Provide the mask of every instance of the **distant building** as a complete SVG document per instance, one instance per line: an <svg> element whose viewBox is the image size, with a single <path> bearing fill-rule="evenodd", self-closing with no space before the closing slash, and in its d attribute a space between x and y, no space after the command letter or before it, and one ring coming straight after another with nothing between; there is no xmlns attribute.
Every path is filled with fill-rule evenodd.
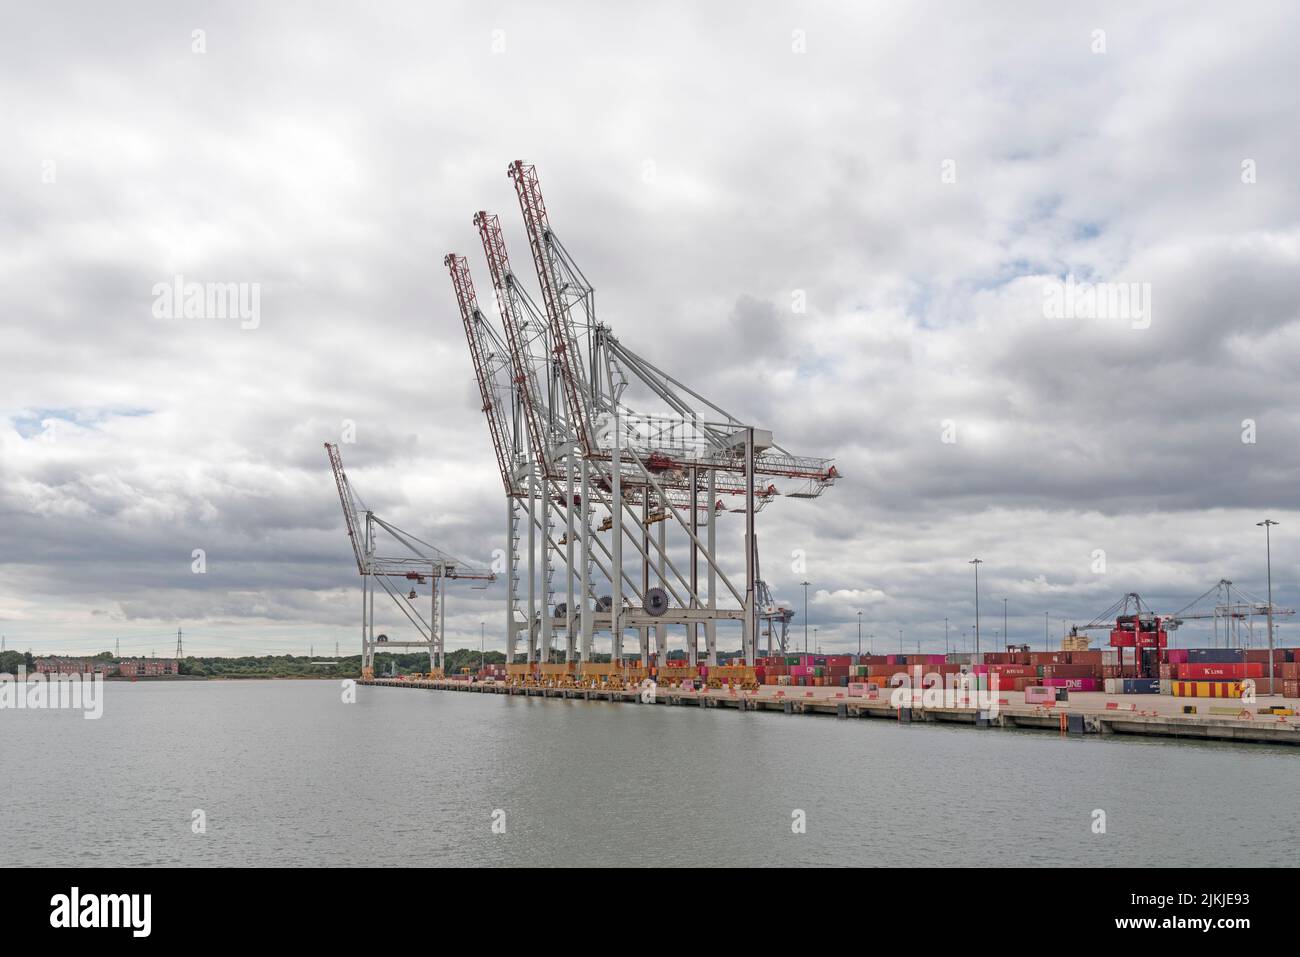
<svg viewBox="0 0 1300 957"><path fill-rule="evenodd" d="M79 674L110 673L118 669L118 662L92 658L77 658L46 657L35 659L34 663L36 672L46 674Z"/></svg>
<svg viewBox="0 0 1300 957"><path fill-rule="evenodd" d="M179 661L175 659L140 658L122 660L118 665L122 677L131 677L173 675L179 674Z"/></svg>

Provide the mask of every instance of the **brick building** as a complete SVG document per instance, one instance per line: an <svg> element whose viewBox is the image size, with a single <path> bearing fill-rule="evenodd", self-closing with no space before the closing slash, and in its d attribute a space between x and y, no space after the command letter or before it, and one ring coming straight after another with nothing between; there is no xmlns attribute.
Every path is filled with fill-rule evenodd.
<svg viewBox="0 0 1300 957"><path fill-rule="evenodd" d="M123 677L131 677L173 675L178 674L180 662L176 659L139 658L122 660L119 664L120 672Z"/></svg>
<svg viewBox="0 0 1300 957"><path fill-rule="evenodd" d="M86 658L47 657L35 659L34 663L35 669L38 673L49 674L88 674L101 673L108 674L118 669L118 662L109 660Z"/></svg>

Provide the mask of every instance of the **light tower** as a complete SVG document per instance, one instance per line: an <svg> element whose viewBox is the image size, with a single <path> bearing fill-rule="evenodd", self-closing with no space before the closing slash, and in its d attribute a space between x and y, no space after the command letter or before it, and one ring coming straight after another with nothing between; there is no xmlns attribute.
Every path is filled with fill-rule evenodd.
<svg viewBox="0 0 1300 957"><path fill-rule="evenodd" d="M1271 587L1271 527L1280 524L1273 520L1267 519L1256 524L1266 529L1267 593L1268 608L1267 613L1268 645L1269 655L1268 661L1269 667L1268 675L1270 693L1272 693L1275 679L1274 650L1273 601Z"/></svg>

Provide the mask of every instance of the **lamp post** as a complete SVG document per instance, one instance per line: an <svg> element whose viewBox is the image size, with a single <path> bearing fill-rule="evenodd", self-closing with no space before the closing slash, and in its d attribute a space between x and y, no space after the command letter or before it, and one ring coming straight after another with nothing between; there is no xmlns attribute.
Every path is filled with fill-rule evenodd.
<svg viewBox="0 0 1300 957"><path fill-rule="evenodd" d="M899 646L900 654L903 654L904 650L903 641L903 629L899 628Z"/></svg>
<svg viewBox="0 0 1300 957"><path fill-rule="evenodd" d="M945 626L945 657L949 652L949 618L944 618Z"/></svg>
<svg viewBox="0 0 1300 957"><path fill-rule="evenodd" d="M978 577L978 565L982 563L981 559L975 558L967 563L975 566L975 609L976 615L975 626L974 649L975 654L979 654L979 600Z"/></svg>
<svg viewBox="0 0 1300 957"><path fill-rule="evenodd" d="M1005 643L1009 644L1009 631L1007 627L1007 598L1004 597L1004 623L1003 634Z"/></svg>
<svg viewBox="0 0 1300 957"><path fill-rule="evenodd" d="M1266 531L1266 553L1268 584L1268 606L1267 623L1268 633L1269 665L1268 672L1270 693L1272 693L1275 678L1274 661L1273 601L1271 591L1271 527L1280 523L1270 519L1257 523L1257 526L1264 527Z"/></svg>
<svg viewBox="0 0 1300 957"><path fill-rule="evenodd" d="M862 624L862 611L857 611L858 621L858 653L861 657L862 647L861 649L862 641L862 634L861 630Z"/></svg>
<svg viewBox="0 0 1300 957"><path fill-rule="evenodd" d="M805 649L805 656L808 652L808 591L809 581L806 580L801 583L804 590L804 613Z"/></svg>

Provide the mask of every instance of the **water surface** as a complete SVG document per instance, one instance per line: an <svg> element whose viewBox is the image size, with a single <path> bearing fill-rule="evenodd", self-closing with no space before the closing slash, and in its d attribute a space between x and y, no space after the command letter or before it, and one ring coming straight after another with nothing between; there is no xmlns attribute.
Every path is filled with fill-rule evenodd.
<svg viewBox="0 0 1300 957"><path fill-rule="evenodd" d="M5 771L0 796L0 863L32 865L639 865L1141 865L1164 866L1294 865L1300 848L1300 820L1290 799L1300 778L1300 749L1115 737L1061 738L1054 734L678 707L646 706L374 687L357 687L355 704L344 704L335 681L108 682L103 719L88 722L75 712L0 711L0 753ZM1106 811L1106 834L1091 832L1095 809ZM206 812L207 833L191 832L195 809ZM792 812L805 813L807 833L792 834ZM492 833L493 812L504 811L505 834Z"/></svg>

